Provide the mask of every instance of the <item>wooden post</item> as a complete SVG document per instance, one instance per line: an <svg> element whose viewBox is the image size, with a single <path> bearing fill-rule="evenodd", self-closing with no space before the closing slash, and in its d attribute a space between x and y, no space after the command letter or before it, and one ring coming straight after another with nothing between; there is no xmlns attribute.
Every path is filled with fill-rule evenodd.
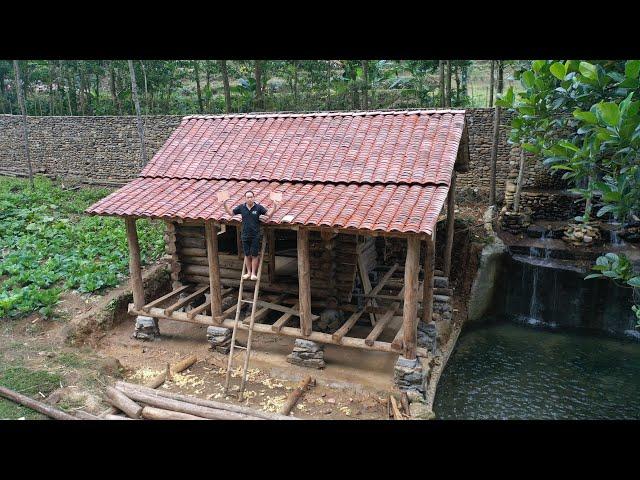
<svg viewBox="0 0 640 480"><path fill-rule="evenodd" d="M420 258L420 238L416 236L407 237L407 254L405 263L403 321L404 333L404 357L408 359L415 359L417 346L417 298L419 282L418 278Z"/></svg>
<svg viewBox="0 0 640 480"><path fill-rule="evenodd" d="M444 269L443 267L444 276L448 278L450 274L452 249L453 245L455 210L455 199L456 177L456 173L454 170L452 177L447 200L447 223L446 240L444 258Z"/></svg>
<svg viewBox="0 0 640 480"><path fill-rule="evenodd" d="M275 231L272 229L265 229L265 234L267 235L268 245L268 279L269 283L273 283L275 280L275 270L276 264L275 257L276 259L275 250Z"/></svg>
<svg viewBox="0 0 640 480"><path fill-rule="evenodd" d="M210 293L211 307L211 313L214 318L222 314L222 302L218 250L218 239L217 237L218 227L209 220L205 222L205 232L207 252L209 272Z"/></svg>
<svg viewBox="0 0 640 480"><path fill-rule="evenodd" d="M309 336L312 331L311 304L310 285L310 269L309 246L309 230L301 226L297 232L297 254L298 266L299 288L299 299L300 325L301 331L303 336Z"/></svg>
<svg viewBox="0 0 640 480"><path fill-rule="evenodd" d="M131 286L133 293L134 306L136 310L140 310L145 305L143 284L141 271L140 250L136 227L136 219L131 217L126 217L125 220L127 237L129 252L129 266Z"/></svg>
<svg viewBox="0 0 640 480"><path fill-rule="evenodd" d="M435 243L434 239L435 233L425 241L426 250L425 251L424 270L422 312L422 321L428 323L432 321L433 298L434 273L435 267Z"/></svg>
<svg viewBox="0 0 640 480"><path fill-rule="evenodd" d="M244 258L242 246L241 235L241 225L237 225L236 228L236 243L238 252L238 256L239 260Z"/></svg>

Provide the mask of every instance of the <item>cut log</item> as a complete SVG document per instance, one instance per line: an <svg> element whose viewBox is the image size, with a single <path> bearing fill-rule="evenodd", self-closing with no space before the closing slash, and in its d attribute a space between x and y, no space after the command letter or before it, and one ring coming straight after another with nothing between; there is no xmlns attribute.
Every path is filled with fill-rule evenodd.
<svg viewBox="0 0 640 480"><path fill-rule="evenodd" d="M295 314L291 312L283 314L271 327L274 332L279 332L281 328L287 324ZM298 306L300 301L295 300L292 309L293 311L297 311Z"/></svg>
<svg viewBox="0 0 640 480"><path fill-rule="evenodd" d="M169 316L176 310L190 303L197 298L205 293L209 288L208 284L200 288L186 297L176 302L165 309L165 313Z"/></svg>
<svg viewBox="0 0 640 480"><path fill-rule="evenodd" d="M74 412L74 413L77 418L83 420L102 420L103 418L97 416L81 410L78 410Z"/></svg>
<svg viewBox="0 0 640 480"><path fill-rule="evenodd" d="M210 419L229 420L261 420L261 418L244 414L201 406L160 396L157 391L153 391L149 392L138 389L134 389L123 387L118 383L116 387L131 398L144 404L159 408Z"/></svg>
<svg viewBox="0 0 640 480"><path fill-rule="evenodd" d="M287 400L282 408L280 413L283 415L288 415L301 397L304 393L309 385L315 385L315 380L311 376L307 376L303 381L301 381L297 388L292 391L288 396Z"/></svg>
<svg viewBox="0 0 640 480"><path fill-rule="evenodd" d="M108 386L106 390L107 401L114 407L126 414L129 418L139 419L143 408L124 394L111 386Z"/></svg>
<svg viewBox="0 0 640 480"><path fill-rule="evenodd" d="M107 413L102 418L102 419L107 420L132 420L134 419L130 418L124 416Z"/></svg>
<svg viewBox="0 0 640 480"><path fill-rule="evenodd" d="M142 309L147 312L150 308L155 307L159 305L163 302L179 294L184 291L190 287L189 285L184 285L161 297L143 306Z"/></svg>
<svg viewBox="0 0 640 480"><path fill-rule="evenodd" d="M179 361L171 367L172 374L175 374L185 370L198 361L195 355L190 356L186 357ZM147 387L153 389L157 388L161 385L166 381L166 372L164 372L151 379L146 385Z"/></svg>
<svg viewBox="0 0 640 480"><path fill-rule="evenodd" d="M337 331L332 334L332 338L334 342L338 344L342 343L343 338L356 323L365 311L363 309L352 314L347 320Z"/></svg>
<svg viewBox="0 0 640 480"><path fill-rule="evenodd" d="M400 307L400 302L396 302L391 305L389 310L380 318L377 323L366 338L365 343L369 346L373 345L373 344L377 339L391 320Z"/></svg>
<svg viewBox="0 0 640 480"><path fill-rule="evenodd" d="M392 395L391 394L390 399L390 400L392 408L393 416L395 420L404 420L404 419L397 404L397 402L394 396Z"/></svg>
<svg viewBox="0 0 640 480"><path fill-rule="evenodd" d="M275 413L265 412L259 410L255 410L244 406L213 401L185 395L164 390L153 390L143 386L120 381L116 382L116 388L122 388L125 392L129 389L138 390L156 394L159 396L189 403L196 405L248 415L271 420L293 420L297 417L285 416Z"/></svg>
<svg viewBox="0 0 640 480"><path fill-rule="evenodd" d="M155 420L206 420L206 418L201 417L190 414L147 406L142 409L142 417L146 419Z"/></svg>
<svg viewBox="0 0 640 480"><path fill-rule="evenodd" d="M26 396L5 387L0 386L0 396L4 397L16 403L20 404L56 420L77 420L77 418L54 407L32 399Z"/></svg>

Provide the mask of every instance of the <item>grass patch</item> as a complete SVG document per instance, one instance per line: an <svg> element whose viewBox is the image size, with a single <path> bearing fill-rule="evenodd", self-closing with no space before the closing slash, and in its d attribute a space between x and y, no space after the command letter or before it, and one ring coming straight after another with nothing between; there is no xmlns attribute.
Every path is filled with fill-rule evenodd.
<svg viewBox="0 0 640 480"><path fill-rule="evenodd" d="M27 396L42 400L40 393L47 395L60 386L61 376L42 370L33 370L20 366L11 366L9 367L0 368L0 385L4 386ZM42 419L46 417L28 408L24 407L4 398L0 398L0 419L15 419L24 417L28 419Z"/></svg>
<svg viewBox="0 0 640 480"><path fill-rule="evenodd" d="M61 365L66 367L75 369L88 367L91 363L90 361L83 359L76 354L71 352L62 352L55 357L57 362Z"/></svg>
<svg viewBox="0 0 640 480"><path fill-rule="evenodd" d="M63 291L95 292L118 285L125 280L128 272L128 251L124 224L120 218L87 216L83 212L88 206L110 193L109 189L96 189L64 190L46 178L37 176L33 190L26 180L0 176L0 276L8 277L0 283L0 318L24 316L36 311L46 317L51 317ZM164 224L143 220L138 223L142 263L151 263L162 255Z"/></svg>

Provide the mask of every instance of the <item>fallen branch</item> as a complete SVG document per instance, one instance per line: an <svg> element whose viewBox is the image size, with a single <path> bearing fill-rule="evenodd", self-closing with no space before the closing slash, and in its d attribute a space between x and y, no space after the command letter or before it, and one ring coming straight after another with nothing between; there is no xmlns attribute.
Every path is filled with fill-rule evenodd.
<svg viewBox="0 0 640 480"><path fill-rule="evenodd" d="M132 389L138 390L144 392L166 398L185 402L205 407L243 414L269 420L295 420L298 418L253 409L243 406L214 401L167 391L163 390L155 390L139 385L118 381L116 384L116 388L121 390L126 394Z"/></svg>
<svg viewBox="0 0 640 480"><path fill-rule="evenodd" d="M390 398L393 414L394 419L397 420L404 420L404 419L401 412L400 411L395 398L392 394Z"/></svg>
<svg viewBox="0 0 640 480"><path fill-rule="evenodd" d="M288 415L302 396L309 385L315 385L315 380L311 376L307 376L298 386L298 387L291 392L287 400L282 408L280 413L283 415Z"/></svg>
<svg viewBox="0 0 640 480"><path fill-rule="evenodd" d="M20 404L54 419L61 420L77 420L77 418L56 408L30 398L5 387L0 386L0 395L16 403Z"/></svg>

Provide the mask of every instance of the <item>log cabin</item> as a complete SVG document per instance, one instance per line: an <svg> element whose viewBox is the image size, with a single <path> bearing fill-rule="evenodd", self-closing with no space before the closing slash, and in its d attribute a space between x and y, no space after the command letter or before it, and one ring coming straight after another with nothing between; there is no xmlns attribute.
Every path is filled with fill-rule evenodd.
<svg viewBox="0 0 640 480"><path fill-rule="evenodd" d="M456 172L468 171L468 138L464 110L387 110L296 113L264 113L187 116L134 180L87 209L88 214L119 216L125 220L130 256L130 278L133 294L132 315L152 317L155 322L169 320L232 328L235 305L225 306L238 295L243 260L240 245L240 216L228 216L216 195L220 190L230 192L230 207L242 203L246 190L253 190L256 201L270 208L269 193L282 192L280 207L262 226L266 244L255 333L282 335L324 344L395 353L411 361L428 354L417 342L418 322L431 323L435 278L447 279L451 268ZM143 288L136 220L140 218L159 219L166 223L166 252L170 258L172 291L158 298L146 298ZM314 327L327 299L331 297L345 314L343 323L326 332ZM439 219L446 227L441 270L435 270L435 231ZM380 334L401 314L403 320L392 341L380 341ZM366 337L349 334L357 323L371 325ZM245 288L252 289L253 282L245 281Z"/></svg>

